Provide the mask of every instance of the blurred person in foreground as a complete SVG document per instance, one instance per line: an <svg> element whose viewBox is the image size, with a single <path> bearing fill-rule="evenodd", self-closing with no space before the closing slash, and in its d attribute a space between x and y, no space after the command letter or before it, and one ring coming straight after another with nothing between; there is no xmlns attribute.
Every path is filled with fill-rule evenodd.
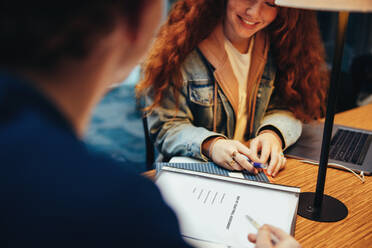
<svg viewBox="0 0 372 248"><path fill-rule="evenodd" d="M69 247L78 245L82 247L187 247L180 235L177 221L173 212L167 207L153 183L132 171L130 166L119 165L107 158L89 153L81 139L90 119L92 110L113 83L122 81L143 56L159 25L163 8L163 0L61 1L9 1L0 3L0 68L0 141L1 235L2 247ZM152 207L146 207L150 201Z"/></svg>
<svg viewBox="0 0 372 248"><path fill-rule="evenodd" d="M143 56L160 22L163 7L161 0L63 1L26 1L8 0L0 3L0 94L0 187L1 191L0 242L2 247L188 247L181 237L176 217L163 201L157 188L152 182L130 170L131 166L120 166L110 159L89 153L81 139L91 116L91 112L111 84L123 80Z"/></svg>

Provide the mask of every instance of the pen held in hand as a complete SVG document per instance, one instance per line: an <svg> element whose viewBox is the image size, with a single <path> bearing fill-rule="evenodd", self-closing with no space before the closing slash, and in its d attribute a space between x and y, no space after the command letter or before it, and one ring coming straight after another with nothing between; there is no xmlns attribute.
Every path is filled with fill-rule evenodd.
<svg viewBox="0 0 372 248"><path fill-rule="evenodd" d="M255 220L250 216L248 215L246 215L246 217L253 227L256 227L254 228L258 231L260 229L261 225ZM271 240L273 244L277 244L279 241L277 237L272 234L269 236L271 236Z"/></svg>
<svg viewBox="0 0 372 248"><path fill-rule="evenodd" d="M268 164L266 163L253 162L252 160L243 154L240 155L244 156L246 160L256 168L266 169L268 168Z"/></svg>

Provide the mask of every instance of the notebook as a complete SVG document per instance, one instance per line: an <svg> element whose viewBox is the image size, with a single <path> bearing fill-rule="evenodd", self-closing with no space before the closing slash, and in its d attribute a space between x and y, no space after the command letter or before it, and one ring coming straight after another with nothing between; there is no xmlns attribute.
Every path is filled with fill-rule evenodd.
<svg viewBox="0 0 372 248"><path fill-rule="evenodd" d="M372 131L354 128L338 125L334 125L332 132L332 136L330 145L328 166L343 169L344 166L354 171L359 172L363 171L365 175L371 175L372 171ZM288 157L292 157L315 162L319 162L323 135L323 131L324 123L317 123L315 124L304 124L301 136L297 142L286 150L285 153Z"/></svg>

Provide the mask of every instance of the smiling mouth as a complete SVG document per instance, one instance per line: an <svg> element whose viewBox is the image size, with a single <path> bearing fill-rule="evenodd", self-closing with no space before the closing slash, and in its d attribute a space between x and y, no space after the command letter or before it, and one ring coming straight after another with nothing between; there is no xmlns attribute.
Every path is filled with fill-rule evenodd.
<svg viewBox="0 0 372 248"><path fill-rule="evenodd" d="M259 24L259 22L255 22L249 21L245 19L240 16L239 15L239 19L244 23L251 26Z"/></svg>

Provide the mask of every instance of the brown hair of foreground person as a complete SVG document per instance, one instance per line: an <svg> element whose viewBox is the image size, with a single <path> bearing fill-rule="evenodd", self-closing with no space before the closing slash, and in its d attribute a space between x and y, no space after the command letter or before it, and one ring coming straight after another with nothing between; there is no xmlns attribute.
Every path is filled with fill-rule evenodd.
<svg viewBox="0 0 372 248"><path fill-rule="evenodd" d="M113 31L117 18L123 18L135 40L136 28L139 24L139 14L143 9L147 0L125 1L116 0L104 1L96 0L68 1L30 1L6 0L0 2L0 30L1 34L0 45L0 66L5 67L19 68L48 69L57 66L62 58L79 59L87 55L98 39Z"/></svg>

